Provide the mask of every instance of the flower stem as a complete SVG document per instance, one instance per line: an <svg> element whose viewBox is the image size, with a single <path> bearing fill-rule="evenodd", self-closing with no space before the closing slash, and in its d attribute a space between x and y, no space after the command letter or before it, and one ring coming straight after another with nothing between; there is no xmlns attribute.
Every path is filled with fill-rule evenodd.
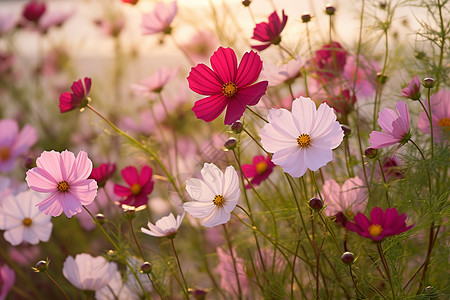
<svg viewBox="0 0 450 300"><path fill-rule="evenodd" d="M395 295L395 291L393 285L387 262L385 258L381 244L381 242L378 242L377 245L378 252L384 268L385 269L392 292L392 296L394 300L396 299Z"/></svg>
<svg viewBox="0 0 450 300"><path fill-rule="evenodd" d="M44 272L44 273L57 288L61 291L65 298L65 299L70 300L70 298L67 294L62 288L50 275L47 271L47 270L42 271Z"/></svg>
<svg viewBox="0 0 450 300"><path fill-rule="evenodd" d="M435 156L434 155L434 137L433 126L432 115L431 102L431 98L430 94L431 92L431 88L428 88L427 91L427 99L429 114L430 131L431 135L431 157Z"/></svg>
<svg viewBox="0 0 450 300"><path fill-rule="evenodd" d="M185 295L187 300L189 300L189 296L188 287L183 273L178 255L174 244L174 239L172 238L170 238L173 251L176 258L176 259L181 276L183 281L184 285L183 291Z"/></svg>
<svg viewBox="0 0 450 300"><path fill-rule="evenodd" d="M236 278L238 288L239 298L240 299L242 300L242 291L239 279L239 275L238 273L237 266L235 258L233 254L233 251L231 241L225 224L222 225L224 230L226 240L230 251L230 255L232 259L233 263L233 266Z"/></svg>
<svg viewBox="0 0 450 300"><path fill-rule="evenodd" d="M377 159L378 165L379 163L380 170L382 177L385 189L385 195L388 207L392 207L391 203L390 202L388 190L389 185L387 183L383 168L382 164L380 160L381 159Z"/></svg>
<svg viewBox="0 0 450 300"><path fill-rule="evenodd" d="M266 119L259 114L253 110L248 106L247 105L247 110L249 110L251 112L255 115L262 120L267 123L269 123Z"/></svg>

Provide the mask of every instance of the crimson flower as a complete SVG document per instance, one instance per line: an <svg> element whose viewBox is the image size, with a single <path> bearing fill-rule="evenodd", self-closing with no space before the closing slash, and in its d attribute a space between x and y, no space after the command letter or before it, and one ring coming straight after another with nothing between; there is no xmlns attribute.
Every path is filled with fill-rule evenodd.
<svg viewBox="0 0 450 300"><path fill-rule="evenodd" d="M265 93L268 85L268 81L262 81L252 85L257 79L262 69L262 62L258 54L252 51L245 53L238 67L237 64L237 58L233 49L220 47L210 58L212 69L201 63L191 69L191 71L187 79L191 90L202 95L210 95L209 97L196 101L192 110L198 118L208 122L215 120L224 110L228 106L225 118L225 124L231 124L240 119L244 112L247 105L256 105Z"/></svg>
<svg viewBox="0 0 450 300"><path fill-rule="evenodd" d="M145 166L141 169L141 173L139 175L136 168L132 166L128 166L121 171L122 176L125 181L128 185L127 187L121 185L115 184L114 188L114 192L117 196L125 198L118 203L124 204L136 207L142 206L147 204L148 196L152 191L154 184L152 180L152 170L149 166Z"/></svg>
<svg viewBox="0 0 450 300"><path fill-rule="evenodd" d="M271 156L267 156L265 159L263 155L259 155L254 157L251 164L246 164L242 165L242 170L244 174L247 178L252 178L250 182L253 186L257 186L271 174L275 165L271 160ZM249 184L245 186L248 189L252 187Z"/></svg>
<svg viewBox="0 0 450 300"><path fill-rule="evenodd" d="M317 68L317 72L320 77L325 81L331 80L343 73L347 58L347 53L338 42L332 42L331 44L323 46L321 49L316 51L314 60Z"/></svg>
<svg viewBox="0 0 450 300"><path fill-rule="evenodd" d="M401 92L402 96L413 100L419 100L421 95L420 90L421 85L420 81L417 76L416 74L412 81L408 84L408 86L403 89L402 90Z"/></svg>
<svg viewBox="0 0 450 300"><path fill-rule="evenodd" d="M74 81L71 87L72 93L68 92L62 93L59 98L60 104L59 102L60 113L64 113L77 108L81 108L87 104L87 94L89 93L91 86L91 78L85 76L84 81L84 87L80 78L78 81Z"/></svg>
<svg viewBox="0 0 450 300"><path fill-rule="evenodd" d="M114 163L110 164L108 163L104 163L99 166L100 167L93 168L93 169L88 179L94 179L99 187L104 187L106 183L107 180L111 178L114 173L116 169L116 165Z"/></svg>
<svg viewBox="0 0 450 300"><path fill-rule="evenodd" d="M285 26L287 22L288 17L284 13L284 9L282 12L282 18L281 20L275 10L269 17L267 22L263 22L256 24L253 34L252 39L262 42L264 44L256 45L252 45L251 48L256 50L261 51L267 48L272 44L277 45L282 41L280 35Z"/></svg>
<svg viewBox="0 0 450 300"><path fill-rule="evenodd" d="M370 221L365 215L358 213L354 218L355 223L349 222L345 225L347 229L356 233L363 237L369 238L376 242L380 242L386 237L400 234L411 229L415 225L407 226L406 225L405 221L407 217L406 214L399 215L396 208L387 208L385 212L379 207L374 207L370 214Z"/></svg>
<svg viewBox="0 0 450 300"><path fill-rule="evenodd" d="M22 12L22 16L27 20L33 22L37 22L45 12L46 10L46 4L33 0L26 4Z"/></svg>
<svg viewBox="0 0 450 300"><path fill-rule="evenodd" d="M336 112L340 113L343 115L348 115L353 109L357 99L355 95L354 94L352 95L348 88L340 91L341 92L337 95L330 95L324 102L328 104L328 105L336 110Z"/></svg>

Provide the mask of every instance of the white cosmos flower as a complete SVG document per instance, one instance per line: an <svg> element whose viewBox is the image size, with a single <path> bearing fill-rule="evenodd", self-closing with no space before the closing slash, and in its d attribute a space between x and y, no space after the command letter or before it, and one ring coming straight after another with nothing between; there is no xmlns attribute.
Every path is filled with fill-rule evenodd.
<svg viewBox="0 0 450 300"><path fill-rule="evenodd" d="M186 182L186 189L189 194L195 201L184 203L183 207L190 215L196 218L201 218L201 225L208 227L213 227L218 225L227 223L230 219L232 211L236 206L240 196L239 182L237 173L233 166L227 166L224 174L218 167L211 163L205 163L201 173L203 180L192 178Z"/></svg>
<svg viewBox="0 0 450 300"><path fill-rule="evenodd" d="M100 289L95 292L95 299L98 300L140 300L140 295L130 290L128 286L123 282L122 277L119 271L116 271L111 280L104 287ZM147 280L148 282L148 277Z"/></svg>
<svg viewBox="0 0 450 300"><path fill-rule="evenodd" d="M83 290L96 291L101 289L106 286L115 275L117 268L117 263L109 262L104 258L100 256L96 257L92 257L91 254L84 253L76 255L75 260L72 256L68 256L65 261L63 267L63 276L73 285L77 288Z"/></svg>
<svg viewBox="0 0 450 300"><path fill-rule="evenodd" d="M172 213L167 216L163 217L157 221L154 226L151 222L148 222L148 229L142 227L141 230L144 233L156 237L162 237L174 235L177 231L181 224L185 214L184 211L182 215L178 215L176 219Z"/></svg>
<svg viewBox="0 0 450 300"><path fill-rule="evenodd" d="M4 235L5 239L14 246L21 244L23 242L27 242L31 244L37 244L41 241L46 242L49 240L52 230L53 225L51 221L51 217L40 212L36 205L43 200L42 195L33 191L29 190L15 195L10 195L3 199L2 204L0 207L0 229L5 230Z"/></svg>
<svg viewBox="0 0 450 300"><path fill-rule="evenodd" d="M307 169L315 171L324 166L332 160L332 150L340 145L343 139L344 134L339 123L336 120L336 115L333 109L329 107L326 103L322 103L317 110L314 102L309 98L299 97L292 102L292 113L285 109L270 109L268 117L268 122L260 132L261 142L265 150L274 154L272 158L273 163L283 168L284 171L294 177L300 177L304 175Z"/></svg>

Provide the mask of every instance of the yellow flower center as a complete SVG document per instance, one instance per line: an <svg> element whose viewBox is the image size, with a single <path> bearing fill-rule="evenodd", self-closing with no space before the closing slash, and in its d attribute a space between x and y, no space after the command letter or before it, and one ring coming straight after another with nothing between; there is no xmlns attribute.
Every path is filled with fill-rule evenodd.
<svg viewBox="0 0 450 300"><path fill-rule="evenodd" d="M256 169L259 175L260 174L261 174L265 172L268 168L268 166L266 162L264 161L262 161L256 164Z"/></svg>
<svg viewBox="0 0 450 300"><path fill-rule="evenodd" d="M215 195L214 200L213 198L213 203L217 206L222 207L225 201L224 197L221 195Z"/></svg>
<svg viewBox="0 0 450 300"><path fill-rule="evenodd" d="M235 84L231 82L223 84L223 86L222 91L225 96L229 98L235 95L237 91L237 88Z"/></svg>
<svg viewBox="0 0 450 300"><path fill-rule="evenodd" d="M300 147L305 148L309 147L311 144L311 139L309 135L307 134L302 134L297 138L297 142Z"/></svg>
<svg viewBox="0 0 450 300"><path fill-rule="evenodd" d="M354 215L353 211L349 209L349 210L346 211L346 213L349 218L353 219Z"/></svg>
<svg viewBox="0 0 450 300"><path fill-rule="evenodd" d="M11 152L9 147L0 147L0 161L5 161L10 158L10 156Z"/></svg>
<svg viewBox="0 0 450 300"><path fill-rule="evenodd" d="M445 128L448 127L450 127L450 119L446 117L442 118L442 119L438 121L438 125Z"/></svg>
<svg viewBox="0 0 450 300"><path fill-rule="evenodd" d="M67 181L62 181L58 183L57 188L60 192L67 192L69 189L69 185Z"/></svg>
<svg viewBox="0 0 450 300"><path fill-rule="evenodd" d="M132 194L134 195L138 195L141 192L142 188L140 184L136 183L132 185L130 189Z"/></svg>
<svg viewBox="0 0 450 300"><path fill-rule="evenodd" d="M27 227L31 226L32 222L32 221L31 219L27 217L27 219L26 217L23 221L23 225Z"/></svg>
<svg viewBox="0 0 450 300"><path fill-rule="evenodd" d="M383 227L382 229L381 225L377 224L373 224L371 225L370 225L368 230L369 230L370 235L374 236L372 237L376 237L383 231Z"/></svg>

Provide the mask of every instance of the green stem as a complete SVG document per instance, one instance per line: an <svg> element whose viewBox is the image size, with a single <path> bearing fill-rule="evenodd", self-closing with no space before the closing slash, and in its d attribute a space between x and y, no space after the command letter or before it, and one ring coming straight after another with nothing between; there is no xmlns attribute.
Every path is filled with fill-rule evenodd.
<svg viewBox="0 0 450 300"><path fill-rule="evenodd" d="M230 253L231 259L232 257L234 271L235 273L238 289L238 293L239 299L243 300L242 295L242 291L240 283L239 276L237 268L236 260L233 254L233 251L231 241L225 224L222 225L224 230L225 236Z"/></svg>
<svg viewBox="0 0 450 300"><path fill-rule="evenodd" d="M183 290L187 300L189 300L189 296L188 287L183 273L178 255L174 244L174 239L172 238L170 238L173 251L176 258L176 259L181 276L184 284L184 286Z"/></svg>
<svg viewBox="0 0 450 300"><path fill-rule="evenodd" d="M433 116L432 116L431 99L430 92L431 94L431 88L428 88L427 91L427 98L429 114L429 119L431 135L431 157L435 156L434 155L434 139L433 124L432 120Z"/></svg>
<svg viewBox="0 0 450 300"><path fill-rule="evenodd" d="M378 252L384 268L385 269L392 292L392 296L394 300L396 299L395 292L392 281L388 266L387 262L385 258L381 244L381 242L378 242L377 245Z"/></svg>
<svg viewBox="0 0 450 300"><path fill-rule="evenodd" d="M262 120L267 123L269 123L266 119L253 110L248 106L247 105L247 110L248 110L254 114L255 115Z"/></svg>
<svg viewBox="0 0 450 300"><path fill-rule="evenodd" d="M377 159L382 177L384 185L385 191L385 195L388 207L392 207L391 203L390 202L388 190L389 185L387 183L383 168L382 164L380 160L381 159Z"/></svg>
<svg viewBox="0 0 450 300"><path fill-rule="evenodd" d="M70 300L69 296L66 293L62 288L50 275L47 271L47 270L42 271L44 272L44 273L51 281L62 293L64 295L65 299Z"/></svg>

